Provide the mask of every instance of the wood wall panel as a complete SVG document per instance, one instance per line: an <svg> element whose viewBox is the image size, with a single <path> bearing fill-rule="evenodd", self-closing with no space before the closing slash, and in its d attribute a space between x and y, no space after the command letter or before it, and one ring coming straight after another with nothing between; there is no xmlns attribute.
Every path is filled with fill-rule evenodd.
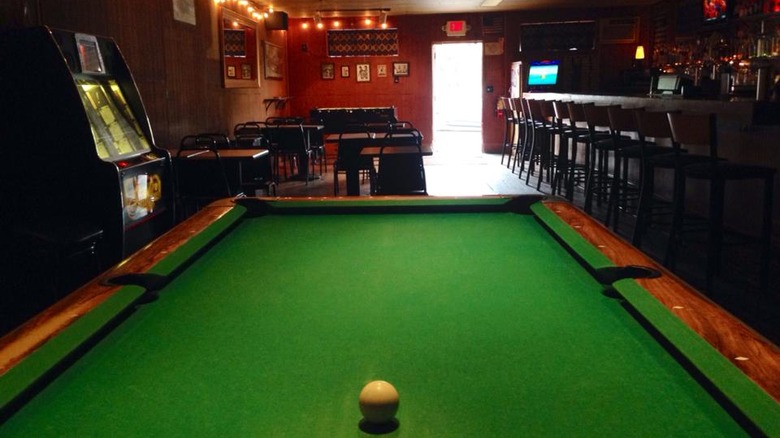
<svg viewBox="0 0 780 438"><path fill-rule="evenodd" d="M614 8L609 10L587 9L504 13L504 35L489 35L483 39L481 14L390 16L389 23L399 29L399 56L390 58L381 57L361 58L328 58L326 51L326 33L313 28L301 29L302 20L291 20L288 38L290 57L290 93L294 98L289 105L293 114L307 114L312 107L355 106L396 106L400 118L409 120L421 129L427 140L432 140L432 45L436 43L471 41L498 42L503 38L504 54L483 57L483 81L482 85L483 107L483 150L487 152L499 152L503 134L503 121L497 116L496 105L499 97L508 93L509 83L509 63L519 60L527 61L554 55L549 52L529 50L519 52L519 26L524 23L575 20L598 20L604 17L643 16L645 11L623 8ZM556 53L578 76L563 78L565 85L573 91L585 92L604 88L621 81L621 70L631 67L634 45L597 45L597 50L587 53ZM396 60L410 62L410 77L400 77L399 83L394 83L392 77L380 78L375 77L375 66L380 63L390 65ZM465 38L448 38L441 29L447 20L466 20L471 29ZM356 83L354 70L357 63L369 63L372 67L371 83ZM336 78L332 80L320 79L320 65L325 62L333 62L336 66ZM349 65L352 72L350 78L340 78L341 65ZM493 86L493 92L486 91L488 86Z"/></svg>
<svg viewBox="0 0 780 438"><path fill-rule="evenodd" d="M183 135L206 131L230 132L236 123L251 120L263 120L268 116L297 114L306 115L313 106L397 106L399 117L414 121L430 140L432 123L432 84L431 45L438 42L482 39L482 14L462 14L410 16L390 16L390 23L399 29L400 56L381 58L327 58L324 32L300 30L300 20L290 20L289 31L266 31L261 23L258 29L260 43L266 39L284 48L287 61L286 77L282 80L261 79L261 87L252 89L225 89L222 85L222 69L219 56L218 9L211 0L195 0L197 22L195 26L173 20L171 0L138 0L131 2L108 2L104 0L7 0L0 11L8 17L10 25L41 24L114 37L128 61L142 95L158 145L174 149ZM488 35L494 43L504 38L504 55L486 56L484 60L483 111L484 150L498 152L501 137L502 121L496 116L495 105L498 97L506 93L509 85L508 71L511 61L531 59L541 53L517 52L520 23L598 19L602 17L643 16L641 11L623 8L603 9L584 8L573 10L551 10L504 13L504 35ZM580 55L574 64L584 66L577 81L571 81L573 91L603 91L606 85L619 81L620 70L631 65L630 48L617 45L605 45L589 55ZM389 66L396 60L409 61L412 74L394 83L392 76L377 78L375 66L381 62ZM447 38L441 29L446 21L465 19L472 28L467 37L460 39ZM354 66L358 63L372 64L372 80L368 83L356 83ZM277 96L292 96L286 108L266 110L262 100ZM320 67L322 62L335 62L336 78L329 81L320 79ZM350 65L351 75L347 80L340 77L340 65ZM25 5L30 12L26 17L21 15ZM485 86L493 86L493 93L485 92ZM650 21L639 19L643 26Z"/></svg>

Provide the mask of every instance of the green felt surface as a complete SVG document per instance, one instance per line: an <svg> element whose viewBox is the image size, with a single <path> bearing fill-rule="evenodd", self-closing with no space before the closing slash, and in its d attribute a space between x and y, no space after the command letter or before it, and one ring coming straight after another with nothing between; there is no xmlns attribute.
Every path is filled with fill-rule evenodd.
<svg viewBox="0 0 780 438"><path fill-rule="evenodd" d="M357 396L364 383L378 378L393 382L401 394L400 427L390 436L738 436L744 432L615 299L606 297L590 275L530 216L511 213L397 215L273 216L245 220L165 289L157 301L142 307L0 428L0 436L361 436Z"/></svg>

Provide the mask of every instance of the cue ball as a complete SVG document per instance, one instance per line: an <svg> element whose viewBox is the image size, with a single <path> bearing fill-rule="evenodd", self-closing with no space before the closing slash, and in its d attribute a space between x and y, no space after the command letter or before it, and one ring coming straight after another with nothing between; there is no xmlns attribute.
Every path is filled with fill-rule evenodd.
<svg viewBox="0 0 780 438"><path fill-rule="evenodd" d="M371 423L380 424L389 422L393 419L397 411L399 404L399 395L395 387L386 381L378 380L370 382L364 386L359 396L359 404L361 412L366 420Z"/></svg>

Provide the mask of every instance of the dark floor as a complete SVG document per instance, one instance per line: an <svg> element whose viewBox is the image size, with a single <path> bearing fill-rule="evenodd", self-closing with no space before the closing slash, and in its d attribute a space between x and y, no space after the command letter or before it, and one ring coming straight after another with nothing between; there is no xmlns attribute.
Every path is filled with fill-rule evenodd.
<svg viewBox="0 0 780 438"><path fill-rule="evenodd" d="M478 145L478 138L469 133L458 132L447 137L451 142L440 142L434 145L434 156L426 158L426 173L429 196L446 196L538 194L533 176L531 186L525 184L525 173L521 181L515 173L500 164L501 155L483 154L471 146L462 146L463 140L473 140ZM756 248L735 246L726 251L721 272L715 281L714 291L707 294L710 298L757 330L776 344L780 343L780 251L775 251L772 264L769 294L762 294L758 286L757 265L757 253ZM705 290L704 266L704 248L701 244L689 243L682 250L674 272L699 290ZM296 181L280 183L277 196L307 197L333 196L333 171L329 167L323 178L307 183ZM663 228L649 230L642 249L655 260L662 260L666 241L668 236ZM629 240L633 230L634 218L628 214L622 214L618 234ZM583 202L582 190L577 189L574 204L582 208ZM593 216L600 220L604 218L604 210L596 207ZM365 180L361 186L361 193L368 196L369 184ZM550 195L550 186L543 182L541 192ZM340 175L341 195L345 189L344 175Z"/></svg>

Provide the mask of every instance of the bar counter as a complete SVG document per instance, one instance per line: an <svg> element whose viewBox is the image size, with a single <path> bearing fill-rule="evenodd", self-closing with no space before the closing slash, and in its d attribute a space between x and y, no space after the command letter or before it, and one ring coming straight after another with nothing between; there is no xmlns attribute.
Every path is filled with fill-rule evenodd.
<svg viewBox="0 0 780 438"><path fill-rule="evenodd" d="M620 105L625 108L644 108L650 111L677 111L703 113L716 113L718 120L718 156L735 162L764 165L780 169L780 104L773 102L760 102L752 100L715 100L671 98L555 93L525 93L524 97L534 99L557 100L590 103L601 105ZM760 228L761 184L756 181L727 183L725 220L727 227L755 235ZM707 212L708 186L700 181L689 181L688 201L690 209L702 214ZM780 203L775 195L773 214L773 246L780 246ZM671 175L667 173L656 181L656 193L666 199L671 199ZM780 175L775 179L774 194L780 193ZM691 153L707 153L707 151L688 148Z"/></svg>

